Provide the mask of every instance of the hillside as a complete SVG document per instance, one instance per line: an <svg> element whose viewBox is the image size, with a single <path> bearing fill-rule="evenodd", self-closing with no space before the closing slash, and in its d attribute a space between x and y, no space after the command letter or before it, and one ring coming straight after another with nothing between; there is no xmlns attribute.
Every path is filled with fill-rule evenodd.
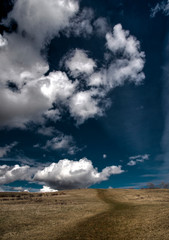
<svg viewBox="0 0 169 240"><path fill-rule="evenodd" d="M146 189L137 190L131 189L127 190L119 189L109 189L105 190L99 189L84 189L78 190L61 191L53 193L0 193L0 239L5 240L28 240L73 240L77 239L84 240L138 240L147 240L151 239L156 240L169 240L169 190L155 189L154 190Z"/></svg>

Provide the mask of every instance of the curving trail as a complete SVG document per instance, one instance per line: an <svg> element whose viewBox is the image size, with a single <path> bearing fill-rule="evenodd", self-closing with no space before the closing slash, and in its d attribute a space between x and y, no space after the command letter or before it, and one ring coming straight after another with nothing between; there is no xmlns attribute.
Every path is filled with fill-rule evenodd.
<svg viewBox="0 0 169 240"><path fill-rule="evenodd" d="M142 203L134 203L120 202L116 200L115 196L109 194L110 192L106 190L102 190L98 189L97 194L98 199L103 201L105 205L105 211L92 217L87 219L84 221L79 223L76 228L65 234L63 238L58 240L117 240L151 240L149 239L158 240L169 240L169 227L168 220L169 216L168 203L162 202L159 204L153 204L150 200L148 204Z"/></svg>
<svg viewBox="0 0 169 240"><path fill-rule="evenodd" d="M121 203L116 201L111 198L108 197L107 194L106 190L104 190L96 189L98 198L102 200L105 204L105 212L96 215L78 224L76 228L68 233L62 240L77 240L75 239L84 240L116 240L116 239L120 240L121 239L130 240L132 239L129 233L125 238L121 238L120 239L121 232L120 235L118 233L121 227L121 218L128 218L128 212L132 213L132 218L134 211L131 211L131 205L125 203ZM124 237L125 233L124 232L123 237Z"/></svg>

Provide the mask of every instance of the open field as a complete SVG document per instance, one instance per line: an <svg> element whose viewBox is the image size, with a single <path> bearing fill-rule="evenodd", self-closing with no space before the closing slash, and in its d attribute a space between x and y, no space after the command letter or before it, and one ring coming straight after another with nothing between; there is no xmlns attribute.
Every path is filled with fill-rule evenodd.
<svg viewBox="0 0 169 240"><path fill-rule="evenodd" d="M0 239L5 240L55 240L74 240L78 239L99 240L161 240L169 240L169 190L155 189L154 190L146 189L137 190L131 189L127 190L117 189L100 190L102 189L85 189L81 190L60 191L53 193L0 193Z"/></svg>

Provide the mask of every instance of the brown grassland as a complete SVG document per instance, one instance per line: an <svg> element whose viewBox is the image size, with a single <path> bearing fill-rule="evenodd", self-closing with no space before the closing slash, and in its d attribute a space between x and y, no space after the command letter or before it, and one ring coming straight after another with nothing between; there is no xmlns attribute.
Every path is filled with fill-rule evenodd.
<svg viewBox="0 0 169 240"><path fill-rule="evenodd" d="M80 190L71 190L52 193L0 193L0 240L77 240L138 240L169 240L169 190L161 189L143 189L139 190L129 189L84 189Z"/></svg>

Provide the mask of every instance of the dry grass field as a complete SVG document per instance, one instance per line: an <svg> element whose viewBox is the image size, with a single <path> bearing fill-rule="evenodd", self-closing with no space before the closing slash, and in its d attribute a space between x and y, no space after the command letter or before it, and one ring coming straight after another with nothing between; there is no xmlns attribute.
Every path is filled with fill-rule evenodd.
<svg viewBox="0 0 169 240"><path fill-rule="evenodd" d="M3 240L74 240L136 240L169 240L169 190L155 189L154 190L146 189L137 190L131 189L127 190L119 189L110 189L106 190L96 189L85 189L79 190L61 191L53 193L0 193L0 239Z"/></svg>

